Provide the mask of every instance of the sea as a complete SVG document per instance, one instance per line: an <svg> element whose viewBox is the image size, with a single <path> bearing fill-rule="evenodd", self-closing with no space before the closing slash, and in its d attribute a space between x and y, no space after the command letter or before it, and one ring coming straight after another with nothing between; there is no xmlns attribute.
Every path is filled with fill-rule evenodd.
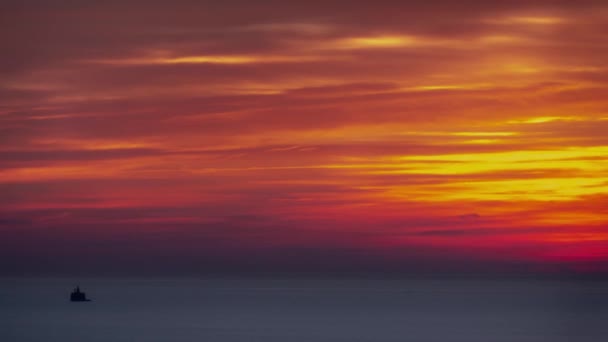
<svg viewBox="0 0 608 342"><path fill-rule="evenodd" d="M214 277L193 278L0 278L0 341L7 342L118 342L151 341L197 342L471 342L608 342L608 282L595 280L427 278L403 279L304 277ZM70 291L77 286L81 287L93 301L76 303L68 300Z"/></svg>

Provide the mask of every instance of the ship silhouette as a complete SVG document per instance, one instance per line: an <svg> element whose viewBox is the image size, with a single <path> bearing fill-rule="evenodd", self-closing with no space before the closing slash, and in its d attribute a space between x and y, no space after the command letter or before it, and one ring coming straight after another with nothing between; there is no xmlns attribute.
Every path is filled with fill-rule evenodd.
<svg viewBox="0 0 608 342"><path fill-rule="evenodd" d="M80 289L78 285L70 295L70 301L75 302L84 302L91 301L91 300L87 298L85 293L80 291Z"/></svg>

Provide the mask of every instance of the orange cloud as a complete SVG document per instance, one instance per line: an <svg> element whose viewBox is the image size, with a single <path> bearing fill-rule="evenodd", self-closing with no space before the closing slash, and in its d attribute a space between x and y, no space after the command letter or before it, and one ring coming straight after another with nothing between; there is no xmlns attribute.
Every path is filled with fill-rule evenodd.
<svg viewBox="0 0 608 342"><path fill-rule="evenodd" d="M147 251L165 248L167 255L181 255L183 249L196 256L247 262L242 250L261 252L270 268L279 266L270 261L286 249L334 251L342 257L337 264L346 267L367 256L379 267L419 260L465 271L487 263L499 270L510 261L549 268L560 262L574 270L595 270L607 257L603 228L608 217L603 205L608 188L608 91L605 3L590 1L557 4L553 1L472 4L467 2L350 4L347 12L339 1L286 3L238 1L234 6L175 1L170 9L154 1L144 6L126 0L119 10L103 2L75 8L41 3L35 8L5 6L10 35L0 34L4 49L0 71L0 231L11 233L5 241L19 241L18 231L25 228L41 249L50 228L57 229L67 240L76 229L84 239L111 241L129 234L143 234ZM40 255L30 245L9 251L14 260Z"/></svg>

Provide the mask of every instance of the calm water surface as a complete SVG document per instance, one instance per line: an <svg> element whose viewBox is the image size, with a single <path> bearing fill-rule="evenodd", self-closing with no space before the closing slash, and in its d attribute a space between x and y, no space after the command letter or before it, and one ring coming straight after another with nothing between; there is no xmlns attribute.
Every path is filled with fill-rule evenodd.
<svg viewBox="0 0 608 342"><path fill-rule="evenodd" d="M608 288L606 282L550 281L513 280L509 281L436 279L432 280L304 279L201 278L191 279L0 279L0 341L49 341L68 342L79 341L120 342L124 341L289 342L364 341L461 342L555 342L567 341L588 342L608 341ZM85 303L71 303L67 300L70 290L78 284L94 301Z"/></svg>

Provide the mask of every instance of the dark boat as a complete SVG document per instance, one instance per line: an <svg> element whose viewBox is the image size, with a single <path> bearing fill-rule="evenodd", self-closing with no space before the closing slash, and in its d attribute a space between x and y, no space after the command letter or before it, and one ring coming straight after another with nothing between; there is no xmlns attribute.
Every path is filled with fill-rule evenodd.
<svg viewBox="0 0 608 342"><path fill-rule="evenodd" d="M77 286L71 294L70 297L70 301L75 302L86 302L91 300L87 298L85 293L80 291L80 288Z"/></svg>

